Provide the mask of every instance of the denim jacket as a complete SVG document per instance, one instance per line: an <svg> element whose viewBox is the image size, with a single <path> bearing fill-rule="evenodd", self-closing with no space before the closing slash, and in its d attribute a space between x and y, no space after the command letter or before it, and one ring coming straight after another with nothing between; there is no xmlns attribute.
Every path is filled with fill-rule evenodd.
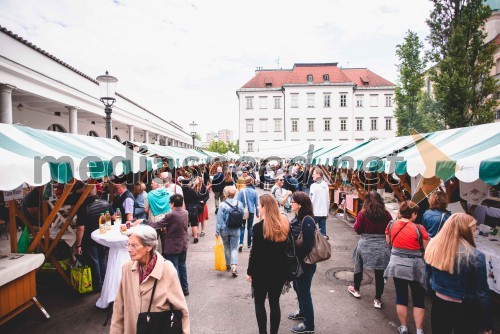
<svg viewBox="0 0 500 334"><path fill-rule="evenodd" d="M251 213L258 213L257 206L258 208L258 195L256 191L252 188L248 186L244 187L241 191L240 190L237 196L237 200L243 204L243 206L249 205L248 206L248 212ZM245 196L248 201L248 204L246 203L245 198Z"/></svg>
<svg viewBox="0 0 500 334"><path fill-rule="evenodd" d="M451 212L447 210L445 212L435 209L431 209L426 211L423 215L422 224L425 228L432 239L439 231L439 230L444 224L451 215Z"/></svg>
<svg viewBox="0 0 500 334"><path fill-rule="evenodd" d="M487 273L485 255L480 251L474 248L469 260L468 266L464 258L460 264L460 270L455 266L454 274L442 271L430 266L426 266L427 268L428 287L435 291L447 296L469 303L474 303L481 309L482 321L482 329L492 329L492 324L491 311L489 297L490 292L487 280Z"/></svg>
<svg viewBox="0 0 500 334"><path fill-rule="evenodd" d="M244 208L242 203L237 200L238 199L232 198L227 198L226 201L220 204L219 209L217 216L216 229L216 235L220 235L222 230L222 234L227 235L239 235L241 229L237 228L231 229L227 227L227 223L229 216L229 211L231 210L230 206L225 203L228 202L233 206L238 205L238 208L243 211Z"/></svg>

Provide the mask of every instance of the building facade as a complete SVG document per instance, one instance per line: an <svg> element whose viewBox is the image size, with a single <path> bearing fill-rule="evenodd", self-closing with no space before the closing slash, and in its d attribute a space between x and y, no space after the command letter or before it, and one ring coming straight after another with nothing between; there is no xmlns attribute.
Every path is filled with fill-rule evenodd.
<svg viewBox="0 0 500 334"><path fill-rule="evenodd" d="M233 140L233 131L229 129L222 129L218 131L218 140L226 143L234 141Z"/></svg>
<svg viewBox="0 0 500 334"><path fill-rule="evenodd" d="M319 142L344 141L352 140L360 141L372 138L386 138L395 136L397 124L394 115L394 84L365 68L339 68L336 63L309 63L305 64L295 64L292 69L269 70L257 69L254 77L237 91L239 102L239 124L240 154L258 151L260 142L300 141Z"/></svg>

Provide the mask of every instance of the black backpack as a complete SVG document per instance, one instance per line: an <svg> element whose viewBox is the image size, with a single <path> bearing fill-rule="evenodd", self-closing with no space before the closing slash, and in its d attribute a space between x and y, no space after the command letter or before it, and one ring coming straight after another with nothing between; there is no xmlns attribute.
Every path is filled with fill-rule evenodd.
<svg viewBox="0 0 500 334"><path fill-rule="evenodd" d="M227 219L227 224L226 224L228 228L241 228L243 225L243 210L239 209L237 204L234 206L230 204L230 203L226 201L225 203L232 209L229 212L228 221Z"/></svg>
<svg viewBox="0 0 500 334"><path fill-rule="evenodd" d="M300 262L296 254L295 242L293 238L291 228L287 238L287 245L286 252L287 266L288 268L286 281L291 282L298 278L303 272Z"/></svg>

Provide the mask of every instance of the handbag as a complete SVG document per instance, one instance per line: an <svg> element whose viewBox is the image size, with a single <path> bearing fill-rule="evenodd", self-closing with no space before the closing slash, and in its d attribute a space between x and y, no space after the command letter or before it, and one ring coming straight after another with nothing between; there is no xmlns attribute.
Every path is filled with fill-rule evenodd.
<svg viewBox="0 0 500 334"><path fill-rule="evenodd" d="M304 258L303 262L309 264L313 264L327 260L331 257L331 246L327 239L320 233L318 228L315 223L314 244L309 254ZM296 246L301 247L303 243L302 235L303 231L303 227L304 219L307 217L313 218L307 215L302 221L300 233L296 241Z"/></svg>
<svg viewBox="0 0 500 334"><path fill-rule="evenodd" d="M214 269L218 271L224 271L227 269L226 264L224 252L224 247L223 245L220 237L216 237L216 244L214 248L215 262Z"/></svg>
<svg viewBox="0 0 500 334"><path fill-rule="evenodd" d="M293 281L301 275L303 274L303 270L299 260L296 254L296 250L295 245L291 231L290 231L287 237L287 246L286 253L288 269L287 281Z"/></svg>
<svg viewBox="0 0 500 334"><path fill-rule="evenodd" d="M91 268L87 265L83 266L77 261L76 265L71 267L71 283L74 289L81 294L91 292L93 291L92 280Z"/></svg>
<svg viewBox="0 0 500 334"><path fill-rule="evenodd" d="M244 198L245 200L245 204L243 216L243 220L248 220L249 216L248 203L246 195L246 191L245 190L241 190L243 191Z"/></svg>
<svg viewBox="0 0 500 334"><path fill-rule="evenodd" d="M139 313L137 321L137 334L182 334L182 312L178 310L173 310L173 305L169 302L170 309L167 311L155 312L151 312L151 307L158 280L156 278L153 288L147 312L143 312Z"/></svg>

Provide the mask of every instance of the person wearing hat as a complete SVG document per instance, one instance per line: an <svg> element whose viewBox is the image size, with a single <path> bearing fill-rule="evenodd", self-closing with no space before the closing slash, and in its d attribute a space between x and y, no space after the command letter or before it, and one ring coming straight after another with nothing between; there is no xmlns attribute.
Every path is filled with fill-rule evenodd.
<svg viewBox="0 0 500 334"><path fill-rule="evenodd" d="M285 180L285 175L286 174L282 173L281 174L277 174L275 178L275 185L271 188L271 193L275 198L278 202L279 208L280 208L280 212L285 213L285 206L288 202L288 198L292 195L291 191L287 190L283 187Z"/></svg>
<svg viewBox="0 0 500 334"><path fill-rule="evenodd" d="M242 203L244 207L248 210L248 219L244 220L240 230L240 239L238 250L240 252L242 252L245 232L245 226L247 230L247 247L251 249L252 243L252 232L254 217L258 215L258 195L255 189L253 189L253 178L247 176L244 181L245 181L245 187L239 192L237 196L237 200Z"/></svg>

